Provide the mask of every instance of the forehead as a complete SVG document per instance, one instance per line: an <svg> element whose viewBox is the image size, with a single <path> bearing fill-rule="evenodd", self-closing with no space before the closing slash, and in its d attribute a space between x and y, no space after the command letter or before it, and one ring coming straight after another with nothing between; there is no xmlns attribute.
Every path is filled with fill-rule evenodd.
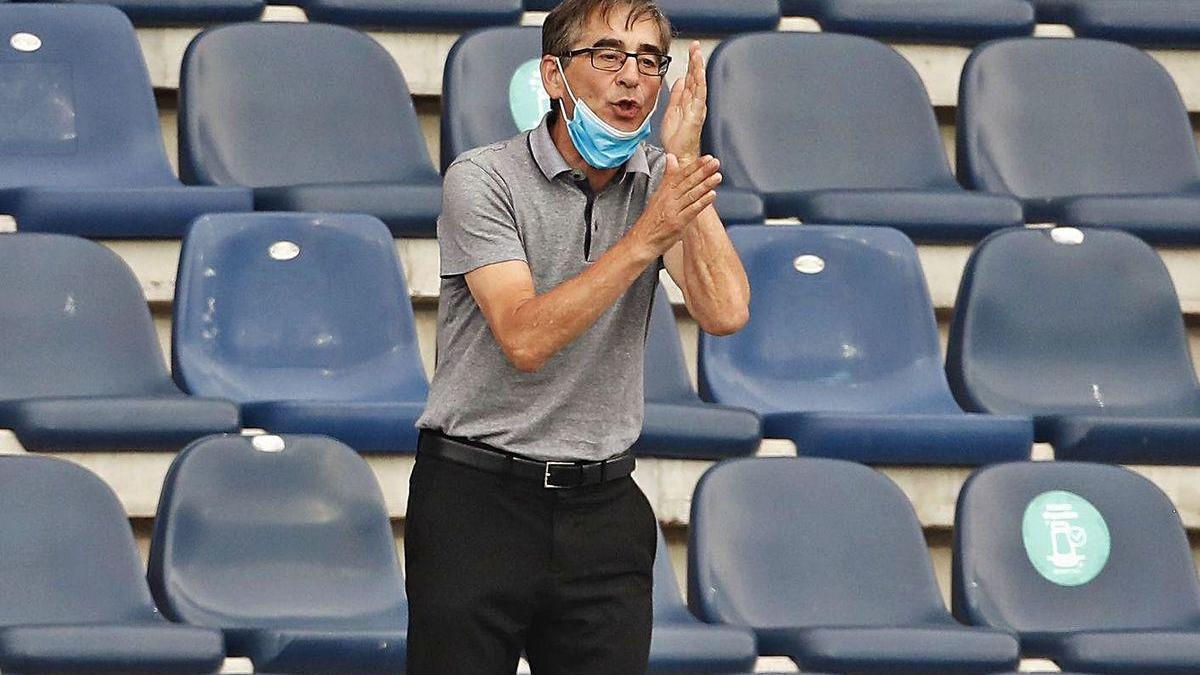
<svg viewBox="0 0 1200 675"><path fill-rule="evenodd" d="M627 48L632 49L642 45L656 45L665 50L665 45L661 44L661 37L658 23L649 15L641 17L632 26L627 26L627 20L632 8L625 6L618 6L606 13L598 8L591 11L584 26L582 42L589 46L606 39L614 39L622 43Z"/></svg>

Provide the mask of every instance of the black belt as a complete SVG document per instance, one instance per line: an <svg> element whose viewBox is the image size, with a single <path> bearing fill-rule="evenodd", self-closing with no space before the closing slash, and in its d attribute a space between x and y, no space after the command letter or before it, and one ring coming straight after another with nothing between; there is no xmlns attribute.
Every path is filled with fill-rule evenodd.
<svg viewBox="0 0 1200 675"><path fill-rule="evenodd" d="M629 476L635 468L635 457L627 452L604 461L583 462L537 461L499 450L478 442L465 439L450 437L440 433L423 430L419 435L418 452L493 473L512 476L537 482L546 488L570 488L597 484Z"/></svg>

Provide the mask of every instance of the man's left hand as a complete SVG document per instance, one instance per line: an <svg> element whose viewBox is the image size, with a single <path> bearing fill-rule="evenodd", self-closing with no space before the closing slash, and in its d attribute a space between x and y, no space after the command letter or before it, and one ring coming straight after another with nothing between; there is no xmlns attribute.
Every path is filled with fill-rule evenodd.
<svg viewBox="0 0 1200 675"><path fill-rule="evenodd" d="M687 166L700 157L700 138L707 113L707 88L705 66L699 42L693 41L690 46L688 68L685 77L677 81L672 88L668 106L664 117L661 137L666 151L677 156L682 166Z"/></svg>

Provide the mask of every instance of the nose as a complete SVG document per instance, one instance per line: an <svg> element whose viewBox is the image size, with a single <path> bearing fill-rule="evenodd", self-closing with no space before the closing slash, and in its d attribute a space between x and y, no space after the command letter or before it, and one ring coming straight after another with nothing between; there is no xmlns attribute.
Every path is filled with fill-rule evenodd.
<svg viewBox="0 0 1200 675"><path fill-rule="evenodd" d="M617 81L620 85L631 88L637 86L640 80L640 74L635 57L627 57L622 67L618 72Z"/></svg>

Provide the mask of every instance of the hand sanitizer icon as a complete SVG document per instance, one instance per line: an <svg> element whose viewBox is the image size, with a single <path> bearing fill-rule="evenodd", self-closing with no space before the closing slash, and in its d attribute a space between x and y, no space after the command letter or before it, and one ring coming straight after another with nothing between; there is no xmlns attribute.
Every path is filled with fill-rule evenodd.
<svg viewBox="0 0 1200 675"><path fill-rule="evenodd" d="M1078 568L1087 558L1079 550L1087 544L1087 534L1085 530L1071 522L1079 517L1070 504L1052 504L1047 504L1042 515L1048 525L1051 542L1051 553L1047 558L1055 568L1064 570Z"/></svg>

